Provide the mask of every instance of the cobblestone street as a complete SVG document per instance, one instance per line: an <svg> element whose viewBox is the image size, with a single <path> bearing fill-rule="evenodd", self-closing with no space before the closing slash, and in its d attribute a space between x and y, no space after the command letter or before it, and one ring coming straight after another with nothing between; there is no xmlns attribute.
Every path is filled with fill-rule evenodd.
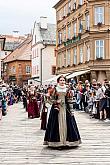
<svg viewBox="0 0 110 165"><path fill-rule="evenodd" d="M90 119L88 114L83 113L85 112L78 111L80 112L75 112L75 115L79 129L82 139L82 144L77 148L73 149L57 150L53 150L43 146L43 142L44 132L43 130L40 130L40 119L29 119L27 118L27 114L23 108L22 103L18 103L13 105L8 108L8 112L7 116L3 117L1 121L0 122L0 165L27 165L25 164L34 165L36 164L41 165L48 164L55 165L53 164L62 165L68 165L66 164L72 165L72 164L76 165L80 164L81 165L103 165L110 164L110 122L107 122L99 121L95 119Z"/></svg>

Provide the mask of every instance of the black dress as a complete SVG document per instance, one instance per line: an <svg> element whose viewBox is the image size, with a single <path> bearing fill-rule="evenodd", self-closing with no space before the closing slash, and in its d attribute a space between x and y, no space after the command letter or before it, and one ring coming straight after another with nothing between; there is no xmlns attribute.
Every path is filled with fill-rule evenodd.
<svg viewBox="0 0 110 165"><path fill-rule="evenodd" d="M78 146L81 142L81 140L77 126L74 115L71 110L72 110L70 104L70 100L67 96L67 90L68 90L65 85L64 89L59 86L58 85L55 89L54 97L55 100L52 102L54 102L52 105L49 117L45 134L44 141L44 145L46 145L50 147L54 147L71 146ZM56 99L59 100L60 100L60 105L59 103L58 108L56 108L55 102ZM56 94L55 93L57 93L57 98L56 95ZM58 109L59 107L59 111Z"/></svg>

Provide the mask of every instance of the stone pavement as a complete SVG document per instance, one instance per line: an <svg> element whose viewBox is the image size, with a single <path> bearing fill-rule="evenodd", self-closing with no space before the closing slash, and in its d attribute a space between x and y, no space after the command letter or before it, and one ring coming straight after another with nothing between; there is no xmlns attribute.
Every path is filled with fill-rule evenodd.
<svg viewBox="0 0 110 165"><path fill-rule="evenodd" d="M110 165L110 122L105 122L99 121L95 119L90 119L88 115L83 112L75 112L75 115L80 132L82 139L82 143L79 148L71 149L59 150L53 149L53 150L43 146L43 142L44 132L43 130L40 130L40 119L29 119L27 118L27 114L23 108L22 103L18 103L13 105L8 108L8 112L7 116L3 117L2 121L0 121L0 165L48 165L46 164L53 165L104 165L108 164Z"/></svg>

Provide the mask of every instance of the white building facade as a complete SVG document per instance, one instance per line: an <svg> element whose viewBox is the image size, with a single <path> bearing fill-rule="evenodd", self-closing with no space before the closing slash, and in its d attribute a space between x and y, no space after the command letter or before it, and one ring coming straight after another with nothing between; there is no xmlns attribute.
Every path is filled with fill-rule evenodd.
<svg viewBox="0 0 110 165"><path fill-rule="evenodd" d="M32 79L33 79L39 84L44 84L44 83L46 80L55 76L56 64L55 50L56 40L56 26L53 24L51 24L47 23L47 18L45 17L41 17L40 19L40 23L34 23L34 27L32 33L33 37L32 42Z"/></svg>

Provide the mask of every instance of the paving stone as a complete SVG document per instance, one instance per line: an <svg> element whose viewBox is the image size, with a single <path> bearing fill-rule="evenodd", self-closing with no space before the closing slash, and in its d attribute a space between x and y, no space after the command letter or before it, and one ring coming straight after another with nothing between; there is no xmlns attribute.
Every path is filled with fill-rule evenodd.
<svg viewBox="0 0 110 165"><path fill-rule="evenodd" d="M75 112L75 116L81 136L82 140L82 144L77 148L73 149L61 150L51 149L44 146L43 145L44 131L40 129L40 119L28 119L27 114L23 108L22 103L18 103L8 107L8 114L1 119L0 124L0 165L48 165L46 164L53 165L106 165L110 164L110 122L101 122L96 119L90 119L88 114L84 113L85 112L77 111Z"/></svg>

